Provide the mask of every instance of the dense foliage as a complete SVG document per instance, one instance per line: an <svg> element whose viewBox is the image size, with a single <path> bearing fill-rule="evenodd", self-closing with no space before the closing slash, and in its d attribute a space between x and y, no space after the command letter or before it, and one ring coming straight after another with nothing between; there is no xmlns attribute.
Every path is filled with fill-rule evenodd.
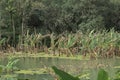
<svg viewBox="0 0 120 80"><path fill-rule="evenodd" d="M108 30L108 31L112 28L113 28L117 31L120 31L120 1L118 0L53 0L51 1L45 0L0 0L0 44L2 47L2 49L11 46L15 48L23 46L31 45L33 46L31 47L35 47L36 45L39 46L44 45L40 42L41 38L40 35L38 38L37 34L43 34L45 35L46 38L42 40L42 43L45 42L43 43L47 42L47 46L50 46L50 38L46 35L45 34L49 34L54 33L57 35L58 35L64 32L69 33L75 33L79 31L80 31L83 33L93 30L96 32L101 30ZM28 40L27 42L25 41ZM26 36L27 34L27 38ZM28 39L29 37L29 41Z"/></svg>

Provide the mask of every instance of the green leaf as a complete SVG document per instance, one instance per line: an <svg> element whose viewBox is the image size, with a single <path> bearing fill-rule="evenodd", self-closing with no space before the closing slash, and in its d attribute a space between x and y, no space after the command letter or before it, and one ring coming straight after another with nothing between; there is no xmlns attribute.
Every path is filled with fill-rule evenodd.
<svg viewBox="0 0 120 80"><path fill-rule="evenodd" d="M5 42L6 38L4 38L0 40L0 45L1 45Z"/></svg>
<svg viewBox="0 0 120 80"><path fill-rule="evenodd" d="M108 74L104 69L100 69L98 73L98 75L97 80L108 80Z"/></svg>
<svg viewBox="0 0 120 80"><path fill-rule="evenodd" d="M60 77L60 80L81 80L77 77L74 77L71 75L59 69L57 69L54 65L52 68L56 74Z"/></svg>

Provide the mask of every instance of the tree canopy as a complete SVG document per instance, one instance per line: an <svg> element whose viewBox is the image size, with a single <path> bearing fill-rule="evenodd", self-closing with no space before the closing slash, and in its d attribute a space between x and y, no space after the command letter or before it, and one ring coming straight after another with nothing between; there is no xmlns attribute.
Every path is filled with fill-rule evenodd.
<svg viewBox="0 0 120 80"><path fill-rule="evenodd" d="M68 32L72 32L74 33L78 31L78 30L84 32L94 30L96 31L101 30L107 29L108 30L112 28L113 28L117 31L120 31L120 1L118 0L49 0L51 1L47 0L0 0L0 37L7 37L5 38L9 39L9 43L17 43L19 35L20 36L22 36L29 30L31 34L34 33L48 34L53 32L57 34L60 34L66 31Z"/></svg>

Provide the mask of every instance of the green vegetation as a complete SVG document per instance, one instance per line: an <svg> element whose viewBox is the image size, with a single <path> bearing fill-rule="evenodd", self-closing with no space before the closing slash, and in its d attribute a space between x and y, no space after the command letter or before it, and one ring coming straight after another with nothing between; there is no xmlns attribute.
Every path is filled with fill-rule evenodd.
<svg viewBox="0 0 120 80"><path fill-rule="evenodd" d="M66 72L64 72L64 71L59 69L54 66L52 68L54 71L59 77L57 80L81 80L81 76L77 77L75 77L71 75ZM119 69L116 73L116 76L114 76L114 79L111 79L107 72L103 69L99 69L98 73L97 80L120 80L120 72ZM89 79L83 79L86 80L91 80Z"/></svg>
<svg viewBox="0 0 120 80"><path fill-rule="evenodd" d="M57 67L51 67L54 69L55 73L59 75L60 76L60 80L79 80L79 78L71 76L71 75L63 71L56 68Z"/></svg>
<svg viewBox="0 0 120 80"><path fill-rule="evenodd" d="M45 74L49 74L55 78L55 79L60 80L91 80L90 75L92 75L90 71L89 73L88 71L84 73L85 72L78 74L76 75L78 76L74 75L77 77L72 76L71 74L67 73L66 72L62 70L57 68L58 67L53 66L52 69L47 67L43 68L34 69L22 70L18 69L20 70L18 71L15 69L14 68L16 64L18 61L18 59L11 58L8 63L7 66L7 68L6 66L0 67L0 79L5 80L33 80L29 78L30 79L19 79L16 77L20 74L28 75L32 75L32 77L35 73L35 75L38 74L40 75ZM118 69L115 74L114 76L110 76L107 74L110 74L103 69L99 68L98 74L97 76L97 80L119 80L120 78L120 74L119 67L115 67L115 68L119 68ZM6 69L8 70L9 68L9 72L5 72L5 68ZM59 76L54 75L53 71L54 69L54 72ZM10 73L14 73L15 74L10 74ZM8 67L9 64L10 67ZM11 70L12 68L12 72Z"/></svg>
<svg viewBox="0 0 120 80"><path fill-rule="evenodd" d="M31 35L27 33L26 37L22 40L24 40L24 44L22 44L22 47L20 51L20 48L15 49L15 50L11 47L9 47L9 53L19 53L17 52L25 53L24 56L27 52L28 54L31 53L41 53L41 56L43 56L42 53L46 53L43 55L48 55L48 56L52 55L61 56L77 56L81 55L86 56L90 56L90 58L96 59L101 57L106 58L108 58L116 56L120 56L120 35L119 35L120 33L117 32L113 29L112 28L109 32L105 31L99 31L96 32L93 30L89 32L86 32L85 34L79 31L76 33L67 33L61 34L57 36L56 35L52 33L52 34L43 35L41 34ZM50 43L49 47L48 47L41 42L45 39L48 37L50 41ZM46 43L44 44L47 44L47 40ZM12 52L10 51L11 49L12 51ZM35 54L38 55L40 54Z"/></svg>
<svg viewBox="0 0 120 80"><path fill-rule="evenodd" d="M10 58L12 59L9 59L8 63L4 66L5 65L0 65L1 71L2 72L8 73L12 72L16 70L18 70L18 69L15 65L19 60L20 59L16 59Z"/></svg>
<svg viewBox="0 0 120 80"><path fill-rule="evenodd" d="M26 79L19 79L15 78L17 77L17 74L12 75L12 74L9 73L13 73L13 72L18 70L19 69L15 66L16 64L19 60L20 59L16 59L10 58L8 63L4 66L5 65L0 65L0 80L28 80ZM4 73L4 74L3 75L3 73Z"/></svg>
<svg viewBox="0 0 120 80"><path fill-rule="evenodd" d="M9 55L6 57L13 56L18 57L22 56L27 57L40 57L65 58L69 57L71 59L88 59L86 60L95 59L100 59L107 58L120 57L120 0L0 0L0 58L4 55ZM0 65L0 72L2 71L6 73L10 73L16 71L14 70L18 70L15 66L15 64L20 60L18 59L9 59L8 63L5 65ZM60 76L60 80L68 80L66 79L73 80L78 80L78 78L72 76L65 72L60 70L53 66L54 72ZM96 80L109 80L108 76L109 77L107 72L102 69L98 72L98 79ZM38 71L30 70L19 70L21 71L15 73L20 73L25 72L25 74L32 73L34 74L39 73L39 69ZM41 70L42 74L43 73L48 71ZM85 73L82 77L87 75ZM118 80L118 78L115 79Z"/></svg>
<svg viewBox="0 0 120 80"><path fill-rule="evenodd" d="M13 53L17 52L28 53L40 53L38 52L53 53L54 55L58 55L60 56L64 54L67 56L73 56L77 54L81 54L85 55L88 53L93 56L98 57L99 55L106 56L110 55L110 57L114 55L119 55L119 33L120 29L119 28L120 24L119 13L120 5L120 1L118 0L112 1L114 0L79 0L81 1L73 0L63 0L65 1L58 0L54 0L50 1L46 0L23 0L19 1L13 0L1 0L0 3L0 53Z"/></svg>

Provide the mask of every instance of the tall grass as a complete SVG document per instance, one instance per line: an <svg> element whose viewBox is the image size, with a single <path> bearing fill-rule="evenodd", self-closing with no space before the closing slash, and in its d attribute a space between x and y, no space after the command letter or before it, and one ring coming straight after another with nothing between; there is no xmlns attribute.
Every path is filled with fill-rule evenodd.
<svg viewBox="0 0 120 80"><path fill-rule="evenodd" d="M59 36L58 43L58 49L60 52L61 53L65 53L67 56L72 55L73 55L72 52L72 48L74 48L76 43L77 43L78 40L78 36L75 34L70 34L72 33L68 34L65 34L60 37Z"/></svg>
<svg viewBox="0 0 120 80"><path fill-rule="evenodd" d="M80 32L78 32L75 34L67 34L63 36L60 37L58 41L59 41L59 47L57 48L64 48L70 50L70 48L75 49L73 48L77 47L77 53L80 54L84 55L86 56L87 54L90 55L91 58L96 58L101 56L102 57L111 57L116 56L114 55L120 56L120 33L114 31L114 29L109 30L111 31L107 31L103 30L105 31L95 32L93 29L91 32L84 34ZM76 53L72 52L72 50L71 49L71 53L74 54ZM67 53L69 53L68 51Z"/></svg>
<svg viewBox="0 0 120 80"><path fill-rule="evenodd" d="M88 34L86 34L82 36L80 41L81 45L81 50L83 54L87 54L87 53L91 54L91 57L103 56L106 57L113 57L115 55L119 55L120 53L119 54L120 48L120 42L119 44L120 40L120 35L119 35L120 33L114 31L114 29L111 29L109 32L105 31L100 32L96 32L92 31Z"/></svg>
<svg viewBox="0 0 120 80"><path fill-rule="evenodd" d="M46 53L57 54L59 53L59 56L63 54L68 55L66 56L80 55L78 54L82 55L87 56L85 55L90 55L90 58L105 57L111 57L116 56L114 55L120 56L120 33L117 32L113 29L109 30L111 31L107 31L105 30L96 32L93 30L89 32L83 33L79 31L75 33L70 33L64 32L63 34L57 35L53 33L49 34L43 35L39 33L34 34L30 34L29 31L22 37L20 37L19 36L19 40L18 47L20 51L27 52L37 53L39 50L43 49ZM4 44L4 39L3 38L0 42L0 45L1 47L3 42ZM21 38L22 38L23 41L21 43ZM45 41L43 43L43 40L47 40ZM48 45L45 45L49 43L49 47ZM40 48L41 47L43 48Z"/></svg>
<svg viewBox="0 0 120 80"><path fill-rule="evenodd" d="M24 36L22 40L23 40L23 42L19 41L18 45L19 50L22 50L24 52L37 53L39 50L42 44L42 40L48 36L49 36L49 34L45 35L39 34L41 33L35 34L29 34L29 31L27 31L27 32ZM22 38L20 36L20 39L19 40Z"/></svg>

